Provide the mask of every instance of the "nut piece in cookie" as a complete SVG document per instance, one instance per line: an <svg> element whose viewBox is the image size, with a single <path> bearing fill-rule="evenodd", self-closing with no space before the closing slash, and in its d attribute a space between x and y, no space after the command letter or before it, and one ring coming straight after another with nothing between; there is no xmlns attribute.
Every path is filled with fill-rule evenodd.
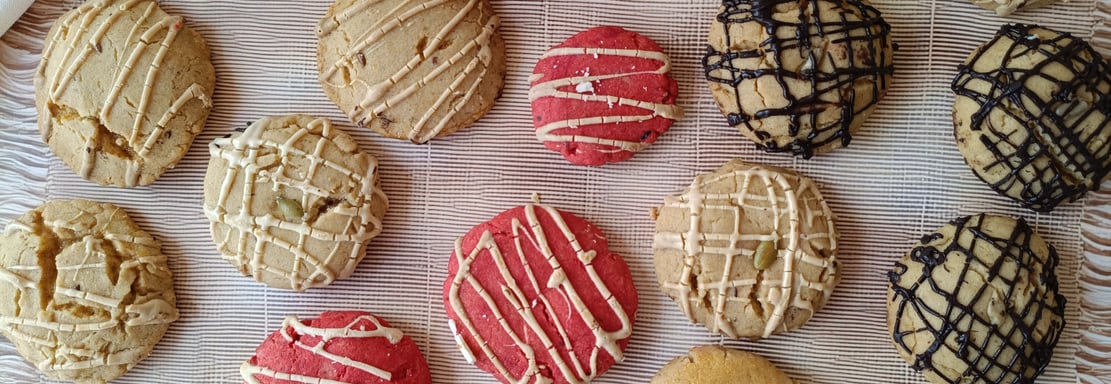
<svg viewBox="0 0 1111 384"><path fill-rule="evenodd" d="M387 137L421 143L455 132L477 120L490 110L502 90L505 72L505 44L498 31L501 21L487 0L445 0L416 2L405 0L336 0L318 24L317 62L320 73L319 79L325 93L355 124L367 127Z"/></svg>
<svg viewBox="0 0 1111 384"><path fill-rule="evenodd" d="M549 149L559 152L573 164L596 166L628 159L657 140L684 112L675 103L678 91L677 82L670 77L671 61L655 42L639 34L618 27L602 26L583 31L551 49L538 60L531 78L529 97L532 103L532 113L538 139Z"/></svg>
<svg viewBox="0 0 1111 384"><path fill-rule="evenodd" d="M204 126L212 104L215 76L207 45L200 35L186 26L183 17L167 15L154 0L91 0L68 12L55 22L47 36L41 60L34 77L35 97L39 129L45 142L64 163L82 177L97 184L130 187L151 184L180 160Z"/></svg>
<svg viewBox="0 0 1111 384"><path fill-rule="evenodd" d="M853 135L872 112L889 87L894 70L892 57L894 49L889 26L875 9L866 0L823 0L801 1L766 0L725 0L711 27L706 55L703 60L705 75L712 93L729 124L736 127L760 147L770 152L786 152L809 159L813 154L848 145Z"/></svg>
<svg viewBox="0 0 1111 384"><path fill-rule="evenodd" d="M83 383L102 383L121 376L149 355L168 328L178 317L172 277L159 242L133 222L126 212L111 204L80 200L47 202L9 223L0 236L0 298L0 332L14 344L20 354L47 376L55 379Z"/></svg>
<svg viewBox="0 0 1111 384"><path fill-rule="evenodd" d="M1076 200L1090 190L1096 190L1111 170L1111 71L1103 57L1086 42L1071 35L1032 25L1012 24L1003 26L992 40L977 48L960 67L951 87L956 94L953 113L956 142L967 163L976 175L997 192L1039 212L1049 212L1060 204Z"/></svg>
<svg viewBox="0 0 1111 384"><path fill-rule="evenodd" d="M827 302L840 278L837 259L837 235L833 215L814 182L787 169L747 164L736 159L713 172L696 177L686 191L665 198L664 205L658 209L654 245L656 274L661 290L679 304L680 310L694 322L703 324L712 332L734 338L760 338L794 330L802 326Z"/></svg>
<svg viewBox="0 0 1111 384"><path fill-rule="evenodd" d="M897 350L913 369L921 371L930 382L938 384L958 383L1033 383L1048 365L1064 326L1065 297L1058 292L1058 282L1055 270L1059 260L1055 249L1047 243L1022 219L982 214L954 220L936 232L925 236L889 273L890 287L888 294L888 327Z"/></svg>
<svg viewBox="0 0 1111 384"><path fill-rule="evenodd" d="M257 348L255 355L242 365L240 370L244 383L255 384L290 383L371 383L430 384L431 380L428 366L416 343L399 329L391 327L387 322L369 313L358 311L323 312L316 319L302 320L295 316L285 317L280 330L273 333Z"/></svg>
<svg viewBox="0 0 1111 384"><path fill-rule="evenodd" d="M603 374L615 363L623 360L625 349L631 337L637 309L637 294L630 271L621 256L610 252L604 234L590 223L572 214L539 204L530 204L508 210L475 227L456 241L443 291L449 324L458 346L466 359L504 383L547 383L560 384L589 382Z"/></svg>
<svg viewBox="0 0 1111 384"><path fill-rule="evenodd" d="M756 384L794 384L792 380L767 359L753 353L716 346L700 346L692 348L686 355L676 357L659 370L650 383L655 384L685 384L694 383L717 384L733 383Z"/></svg>
<svg viewBox="0 0 1111 384"><path fill-rule="evenodd" d="M382 219L388 206L387 198L380 186L377 158L359 150L353 138L333 126L329 120L302 115L263 118L253 123L243 132L216 140L209 145L211 158L205 178L204 193L204 212L211 224L212 235L222 256L242 273L273 287L299 291L329 285L335 280L350 276L365 255L365 246L382 230Z"/></svg>

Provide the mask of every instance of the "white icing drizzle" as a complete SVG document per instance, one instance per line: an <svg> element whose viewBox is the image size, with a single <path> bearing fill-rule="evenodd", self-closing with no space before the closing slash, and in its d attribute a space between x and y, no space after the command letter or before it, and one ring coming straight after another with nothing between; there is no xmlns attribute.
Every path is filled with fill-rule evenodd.
<svg viewBox="0 0 1111 384"><path fill-rule="evenodd" d="M205 204L203 209L206 217L215 225L222 224L233 228L223 240L217 239L218 247L228 261L247 270L259 281L265 272L288 277L292 289L298 290L327 285L339 277L351 273L365 250L361 245L379 234L382 226L381 220L373 215L372 206L374 199L388 200L376 182L377 160L368 154L369 166L362 175L322 156L326 143L335 142L336 133L328 119L317 118L281 143L263 139L263 133L275 118L266 118L258 120L237 137L217 139L209 147L210 157L228 162L228 170L219 190L215 205ZM286 221L269 212L253 213L251 209L256 183L265 182L273 183L273 188L293 188L303 192L302 206L308 205L310 197L330 198L334 191L326 191L310 183L314 176L322 166L345 175L347 184L356 186L360 192L353 203L345 198L330 213L348 215L348 221L341 232L330 232L307 223ZM334 247L329 255L312 255L304 248L308 238L330 241L355 243L347 255L335 255L339 247ZM295 256L294 267L289 270L282 270L263 261L264 250L268 245L287 250ZM310 168L302 179L285 175L285 160L291 157L301 157L309 160ZM228 214L227 201L237 178L243 178L242 208L235 214ZM276 150L280 165L272 169L262 169L259 165L259 153L266 148ZM288 230L300 235L296 244L283 240L270 233L274 229ZM314 151L310 153L298 149L294 144L303 139L314 140ZM302 276L299 270L302 265L307 265L313 269L309 275ZM333 258L343 257L344 263L337 268L331 265ZM253 249L246 248L251 237L256 238ZM239 235L232 239L233 231Z"/></svg>
<svg viewBox="0 0 1111 384"><path fill-rule="evenodd" d="M704 175L697 176L684 194L666 197L664 207L689 210L690 224L685 233L657 232L654 242L655 249L672 249L684 252L684 267L677 281L662 283L663 289L674 291L681 309L691 320L695 320L691 305L702 301L701 294L694 294L690 282L698 278L693 271L696 258L725 257L721 281L715 282L699 282L698 290L712 296L714 317L710 330L732 337L738 336L724 315L726 304L739 301L742 307L761 304L773 306L773 310L764 316L766 322L763 337L768 337L778 330L784 330L786 310L793 307L808 310L812 315L815 310L809 301L801 298L802 287L818 291L826 302L832 293L836 259L836 237L831 232L801 233L806 230L823 227L833 229L833 215L812 180L801 176L797 192L789 180L776 172L757 166L708 177ZM756 249L741 248L742 242L757 244L762 241L774 241L779 249L777 259L784 261L783 272L779 279L765 275L759 287L756 279L729 279L736 259L751 260ZM756 210L770 209L774 234L743 234L740 230L745 208ZM729 233L702 233L702 216L705 211L732 212L733 230ZM735 193L705 193L703 187L725 179L743 180ZM825 270L826 281L811 281L802 276L800 264L806 264ZM808 242L813 239L829 239L831 257L821 258ZM751 303L747 296L734 294L741 287L757 290L767 288L767 295L758 298L759 303ZM753 178L759 179L767 187L762 191L750 191ZM730 244L725 247L707 246L708 241ZM785 217L788 228L779 227ZM820 207L814 210L809 203L815 203ZM748 202L759 202L763 204L753 206Z"/></svg>
<svg viewBox="0 0 1111 384"><path fill-rule="evenodd" d="M658 61L659 65L655 70L639 71L597 75L590 75L589 70L583 75L544 81L545 74L541 73L533 74L530 79L529 101L535 101L542 98L551 97L589 102L607 103L611 108L615 105L630 106L645 110L648 114L638 115L590 116L551 122L537 129L537 138L543 142L574 142L591 143L611 147L613 152L625 151L636 152L650 145L637 141L627 141L580 135L573 133L552 133L558 130L593 125L648 121L657 117L675 120L682 118L683 114L682 108L676 105L650 102L619 97L595 94L593 83L597 81L648 74L657 74L665 77L670 71L671 66L668 56L662 52L627 49L563 47L553 49L542 56L539 61L552 57L565 56L592 55L596 58L600 55L638 58ZM559 91L565 86L574 86L578 92ZM589 84L589 94L578 90L587 88L582 84Z"/></svg>
<svg viewBox="0 0 1111 384"><path fill-rule="evenodd" d="M174 306L160 297L158 293L140 295L130 290L130 282L122 281L105 292L92 292L61 285L79 281L78 274L89 269L105 269L107 257L103 249L103 242L128 242L137 246L154 248L159 244L151 238L111 233L89 233L93 231L103 231L102 226L94 229L77 222L88 212L82 212L72 218L61 220L44 220L43 225L59 233L71 233L77 240L69 246L83 246L85 259L73 265L56 265L57 275L55 279L54 294L49 305L54 306L59 298L64 297L68 302L87 307L101 308L109 313L107 319L93 322L77 323L51 320L43 317L29 318L18 316L0 315L0 326L7 326L13 341L27 342L56 350L51 357L39 363L39 369L66 370L85 369L108 365L134 365L147 353L141 348L113 351L95 351L60 345L52 335L48 340L19 330L21 326L56 332L93 332L122 327L167 324L177 320L179 314ZM36 265L12 265L0 268L0 283L12 284L21 295L40 289L37 278L29 278L21 273L39 273L42 269ZM129 258L119 264L120 272L135 269L154 272L157 279L170 275L164 255ZM5 237L17 231L33 233L32 228L25 223L14 221L5 228ZM132 294L136 297L125 306L124 296L116 297L108 294L125 295ZM121 284L127 288L119 294ZM117 207L110 217L120 212ZM88 259L98 256L93 262Z"/></svg>
<svg viewBox="0 0 1111 384"><path fill-rule="evenodd" d="M603 351L617 361L621 361L624 355L618 341L628 338L632 331L632 321L596 271L592 263L595 252L584 250L558 211L550 207L530 204L524 207L527 223L522 223L515 217L511 223L516 249L502 251L489 231L484 232L473 249L464 251L461 238L456 240L454 256L459 264L459 270L453 278L448 296L449 303L463 327L457 330L455 322L450 323L464 356L473 361L474 355L464 341L461 330L466 330L494 366L501 379L513 383L552 383L554 378L545 375L538 363L536 353L526 340L531 337L540 340L548 354L556 365L551 374L560 374L568 383L586 383L598 375L598 358ZM518 282L510 274L506 259L515 257L523 265L534 292L541 292L540 283L525 257L525 243L539 251L546 259L553 272L545 282L546 288L557 289L566 298L569 306L590 328L594 336L594 347L589 358L589 367L583 367L561 322L572 320L558 318L549 300L542 294L536 297L543 305L545 312L535 313L539 304L534 300L531 304ZM530 364L520 377L514 377L475 326L461 300L460 291L465 283L474 289L501 325L501 330L511 338ZM589 287L575 287L567 277L549 246L549 241L566 241L574 250L593 284ZM586 288L596 289L605 299L610 311L620 320L621 328L613 331L604 330L576 290ZM471 264L483 254L492 257L504 282L494 290L483 286L471 273ZM494 296L490 293L499 294L512 305L516 312L525 322L530 333L518 335L498 308ZM560 340L551 341L538 319L547 317L555 323ZM554 221L561 237L549 239L548 232L554 229L541 226L538 210ZM560 353L561 349L571 357L570 365Z"/></svg>
<svg viewBox="0 0 1111 384"><path fill-rule="evenodd" d="M284 321L280 333L286 341L292 342L294 346L312 353L341 366L361 370L387 381L391 380L393 374L378 367L325 351L325 344L331 340L352 338L363 339L380 337L385 339L391 344L395 345L401 341L404 336L401 330L385 326L374 316L362 315L355 318L342 328L319 328L306 325L295 316L287 317ZM275 371L269 368L257 366L248 361L241 365L240 374L247 383L259 383L256 375L301 383L344 383L339 381ZM308 345L302 342L300 338L295 338L293 334L318 337L322 339L314 345ZM369 322L374 325L374 329L366 331L366 325L359 325L364 322Z"/></svg>
<svg viewBox="0 0 1111 384"><path fill-rule="evenodd" d="M128 187L139 183L140 167L167 126L185 105L192 100L198 100L206 107L211 107L211 101L203 87L195 83L190 85L163 114L144 141L140 137L149 106L152 90L157 80L162 63L179 32L185 25L182 17L167 16L148 27L138 39L133 38L147 21L157 6L156 2L150 1L143 14L133 26L127 39L121 46L131 48L126 60L118 67L113 85L96 116L79 116L97 125L107 124L109 115L118 100L135 64L144 54L156 34L166 31L158 46L144 79L142 92L132 125L124 143L118 140L117 145L127 145L136 155L127 162L123 183ZM76 35L70 39L59 65L51 78L52 82L47 85L49 102L45 103L40 113L45 116L44 137L51 137L54 117L49 108L49 104L57 104L67 91L72 80L92 55L100 52L102 39L124 13L145 0L131 0L121 3L95 27L92 22L109 6L109 0L89 1L59 21L64 29L75 30ZM86 150L76 172L83 177L89 178L98 157L96 151ZM43 54L45 60L53 59L54 47L66 42L57 35L48 41ZM99 128L85 139L85 148L93 148L98 140L102 140ZM91 35L87 40L83 36L91 31ZM43 65L39 71L45 71L47 66ZM72 25L80 17L79 25ZM81 52L72 57L79 48Z"/></svg>
<svg viewBox="0 0 1111 384"><path fill-rule="evenodd" d="M475 94L483 82L494 59L490 45L500 24L500 18L496 15L490 16L479 34L469 41L456 53L436 66L426 75L401 90L395 90L409 74L425 63L440 47L445 38L452 33L468 14L476 8L485 6L480 0L468 0L450 20L446 22L432 39L404 65L384 80L376 84L369 84L357 77L365 65L355 58L373 55L379 41L398 28L403 26L422 13L457 0L431 0L415 4L410 0L405 0L380 17L379 21L365 31L354 31L360 36L353 40L357 42L336 61L323 70L320 79L327 87L344 88L357 84L367 89L364 96L353 110L346 111L351 120L364 124L376 118L380 114L401 103L421 90L428 84L466 60L468 56L473 56L466 64L462 72L458 74L409 132L407 138L414 142L425 142L441 133L450 121ZM357 2L330 18L324 18L317 32L321 37L334 32L343 22L382 0L364 0ZM452 109L428 129L430 118L452 99ZM338 82L334 80L341 69L352 74L350 82ZM478 70L472 83L460 94L464 81Z"/></svg>

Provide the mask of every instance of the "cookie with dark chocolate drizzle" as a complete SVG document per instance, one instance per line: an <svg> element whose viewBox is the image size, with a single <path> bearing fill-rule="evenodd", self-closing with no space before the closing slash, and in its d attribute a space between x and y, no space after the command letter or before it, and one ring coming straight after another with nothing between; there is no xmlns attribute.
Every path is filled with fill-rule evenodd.
<svg viewBox="0 0 1111 384"><path fill-rule="evenodd" d="M717 102L730 123L768 152L787 152L806 158L821 152L848 145L854 133L873 110L888 88L894 70L892 56L894 48L890 34L890 25L885 22L878 11L863 0L725 0L710 31L710 41L703 63L707 80Z"/></svg>
<svg viewBox="0 0 1111 384"><path fill-rule="evenodd" d="M1032 25L1013 24L1003 26L994 38L973 52L961 67L951 87L955 93L954 116L956 142L967 162L975 173L994 190L1036 211L1049 212L1061 203L1075 200L1090 190L1096 189L1111 169L1111 70L1100 54L1084 41L1071 35Z"/></svg>
<svg viewBox="0 0 1111 384"><path fill-rule="evenodd" d="M1065 297L1058 292L1058 282L1055 272L1059 259L1055 249L1047 243L1022 219L982 214L956 219L932 234L927 235L888 274L891 284L888 294L888 326L897 350L915 370L921 371L931 383L1032 383L1047 367L1064 326Z"/></svg>

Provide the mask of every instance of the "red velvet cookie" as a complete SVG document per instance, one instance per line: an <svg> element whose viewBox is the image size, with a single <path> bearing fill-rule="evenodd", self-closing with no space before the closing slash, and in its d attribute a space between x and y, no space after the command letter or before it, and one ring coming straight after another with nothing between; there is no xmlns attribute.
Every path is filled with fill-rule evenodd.
<svg viewBox="0 0 1111 384"><path fill-rule="evenodd" d="M620 256L609 252L605 236L590 223L573 215L545 206L532 204L509 210L478 226L456 241L444 290L444 299L450 327L465 358L505 383L533 382L582 383L599 376L621 359L631 334L637 306L637 295L629 269Z"/></svg>
<svg viewBox="0 0 1111 384"><path fill-rule="evenodd" d="M417 345L398 329L389 327L388 323L366 312L346 311L342 312L323 312L318 319L303 321L294 316L286 318L281 329L268 337L257 349L255 355L241 366L241 373L245 383L258 384L337 382L354 383L390 383L423 384L431 382L428 366Z"/></svg>
<svg viewBox="0 0 1111 384"><path fill-rule="evenodd" d="M562 153L565 158L575 164L596 166L628 159L640 150L655 142L659 136L669 129L673 121L682 117L682 109L675 105L678 88L677 82L668 75L671 67L669 59L655 42L639 34L618 27L602 26L585 30L550 50L540 58L530 79L531 87L529 95L538 139L549 149Z"/></svg>

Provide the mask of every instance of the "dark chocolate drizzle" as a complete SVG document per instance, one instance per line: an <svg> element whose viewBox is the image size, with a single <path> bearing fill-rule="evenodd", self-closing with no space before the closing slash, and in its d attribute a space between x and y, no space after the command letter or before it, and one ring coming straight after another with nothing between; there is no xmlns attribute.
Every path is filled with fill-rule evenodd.
<svg viewBox="0 0 1111 384"><path fill-rule="evenodd" d="M981 215L959 218L949 223L957 227L952 242L940 250L928 245L926 240L935 241L943 237L939 232L925 236L922 243L910 252L911 263L897 262L893 271L888 273L894 295L892 304L897 310L891 336L898 348L907 353L915 353L905 340L926 331L933 336L933 342L926 350L915 355L911 366L916 370L930 370L948 383L1032 383L1047 367L1064 326L1065 297L1059 293L1055 269L1059 261L1057 251L1050 245L1045 261L1029 247L1034 231L1024 220L1018 219L1015 227L1008 237L993 237L982 231L985 215ZM955 290L949 291L932 277L934 268L944 268L948 257L960 257L965 260L959 275L962 282L973 264L980 264L988 270L985 283L979 287L971 301L963 302L958 299L961 288L974 285L957 284ZM999 274L1005 261L1012 261L1032 279L1045 286L1045 295L1033 297L1023 308L1014 307L1015 277ZM973 309L976 304L991 300L991 292L986 289L991 281L1003 280L1010 288L1003 299L1007 306L1004 314L1013 321L993 326L990 319L979 316ZM943 371L934 369L935 352L951 348L945 344L950 339L956 342L955 355L967 363L967 369L958 377L947 377ZM918 290L930 292L946 299L946 308L931 308L919 298ZM908 315L920 318L924 328L905 330L901 324L907 310L913 313ZM1001 251L1001 256L994 260L985 259L971 250L977 247L990 247ZM1041 336L1035 334L1034 327L1045 315L1054 317L1047 333ZM922 270L921 277L913 282L901 277L912 268ZM988 333L973 340L969 333L975 324L987 329ZM973 239L969 247L962 247L956 239L969 237ZM988 344L993 340L1002 342L1000 349L988 350ZM1041 273L1034 277L1034 268L1041 263ZM930 326L939 318L943 320L938 328ZM1004 361L1004 351L1015 357ZM1017 334L1023 342L1015 344L1014 339Z"/></svg>
<svg viewBox="0 0 1111 384"><path fill-rule="evenodd" d="M962 64L951 88L958 95L970 98L980 104L980 109L970 117L969 128L975 132L984 132L978 138L993 154L996 161L985 166L984 173L1003 168L1007 176L995 183L988 183L991 188L1003 194L1017 184L1022 186L1021 197L1014 198L1024 206L1040 212L1048 212L1063 202L1076 200L1086 192L1099 187L1100 182L1111 170L1111 141L1090 148L1093 137L1111 128L1111 96L1099 90L1100 85L1111 82L1111 69L1088 43L1065 32L1051 39L1043 39L1032 33L1033 28L1044 28L1033 25L1014 24L1005 26L970 59L968 65ZM1016 140L998 131L987 118L993 110L1002 111L1026 125L1029 134L1026 140ZM997 44L1011 44L998 67L984 73L973 69L982 60L998 60L984 57L984 52ZM1047 81L1060 90L1047 100L1040 97L1027 87L1029 81L1036 81L1039 87ZM1017 59L1028 60L1033 54L1045 55L1045 59L1028 68L1012 68L1012 61ZM1076 99L1076 92L1083 89L1099 98L1087 108ZM1082 136L1081 124L1090 119L1096 113L1100 128ZM968 83L980 80L991 84L990 92L985 94L968 89ZM1050 66L1066 68L1069 72L1066 78L1057 78L1044 72ZM1067 170L1073 170L1090 179L1082 182L1066 176ZM1048 166L1034 164L1039 159L1048 160ZM1042 142L1042 136L1053 138L1054 142ZM1034 105L1033 109L1023 106Z"/></svg>
<svg viewBox="0 0 1111 384"><path fill-rule="evenodd" d="M765 29L770 37L753 50L719 52L709 45L702 62L707 80L736 87L742 82L766 76L774 77L783 89L783 97L789 102L786 107L761 110L750 115L743 112L739 92L735 92L736 109L742 113L727 113L727 121L734 126L742 125L763 140L756 146L770 152L788 152L804 158L812 157L815 149L839 140L842 146L847 146L851 140L850 127L859 114L876 104L887 87L887 77L894 73L893 63L888 62L880 49L892 49L888 44L891 27L882 18L879 11L860 0L723 0L724 11L717 15L717 20L726 27L726 47L732 46L732 39L728 31L733 24L758 23ZM813 63L821 63L821 58L812 50L811 41L815 37L827 38L834 43L845 43L848 47L848 66L835 69L832 73L822 72L816 68L804 69L797 73L783 69L782 60L785 55L793 54L805 57ZM789 116L789 133L796 138L786 146L781 147L765 132L755 129L750 122L774 116ZM773 18L776 6L785 3L797 3L802 12L799 23L784 23ZM740 68L734 65L734 60L761 57L768 53L775 60L775 68L763 69ZM838 19L822 20L818 4L824 1L835 1L843 6ZM786 84L786 79L804 80L811 84L811 92L803 95L792 94ZM838 120L819 126L817 115L830 108L839 108L842 114ZM852 85L861 79L871 79L873 85L870 94L858 94ZM863 58L853 54L854 45L866 45L869 54ZM785 29L793 30L794 39L781 39L777 33ZM827 94L839 95L839 103L824 101L819 98ZM845 14L858 14L863 21L848 21ZM858 110L855 105L858 98L869 99ZM713 75L723 70L729 74L723 77ZM830 52L825 52L831 62L835 62ZM832 131L828 138L819 136ZM805 124L807 131L801 132Z"/></svg>

